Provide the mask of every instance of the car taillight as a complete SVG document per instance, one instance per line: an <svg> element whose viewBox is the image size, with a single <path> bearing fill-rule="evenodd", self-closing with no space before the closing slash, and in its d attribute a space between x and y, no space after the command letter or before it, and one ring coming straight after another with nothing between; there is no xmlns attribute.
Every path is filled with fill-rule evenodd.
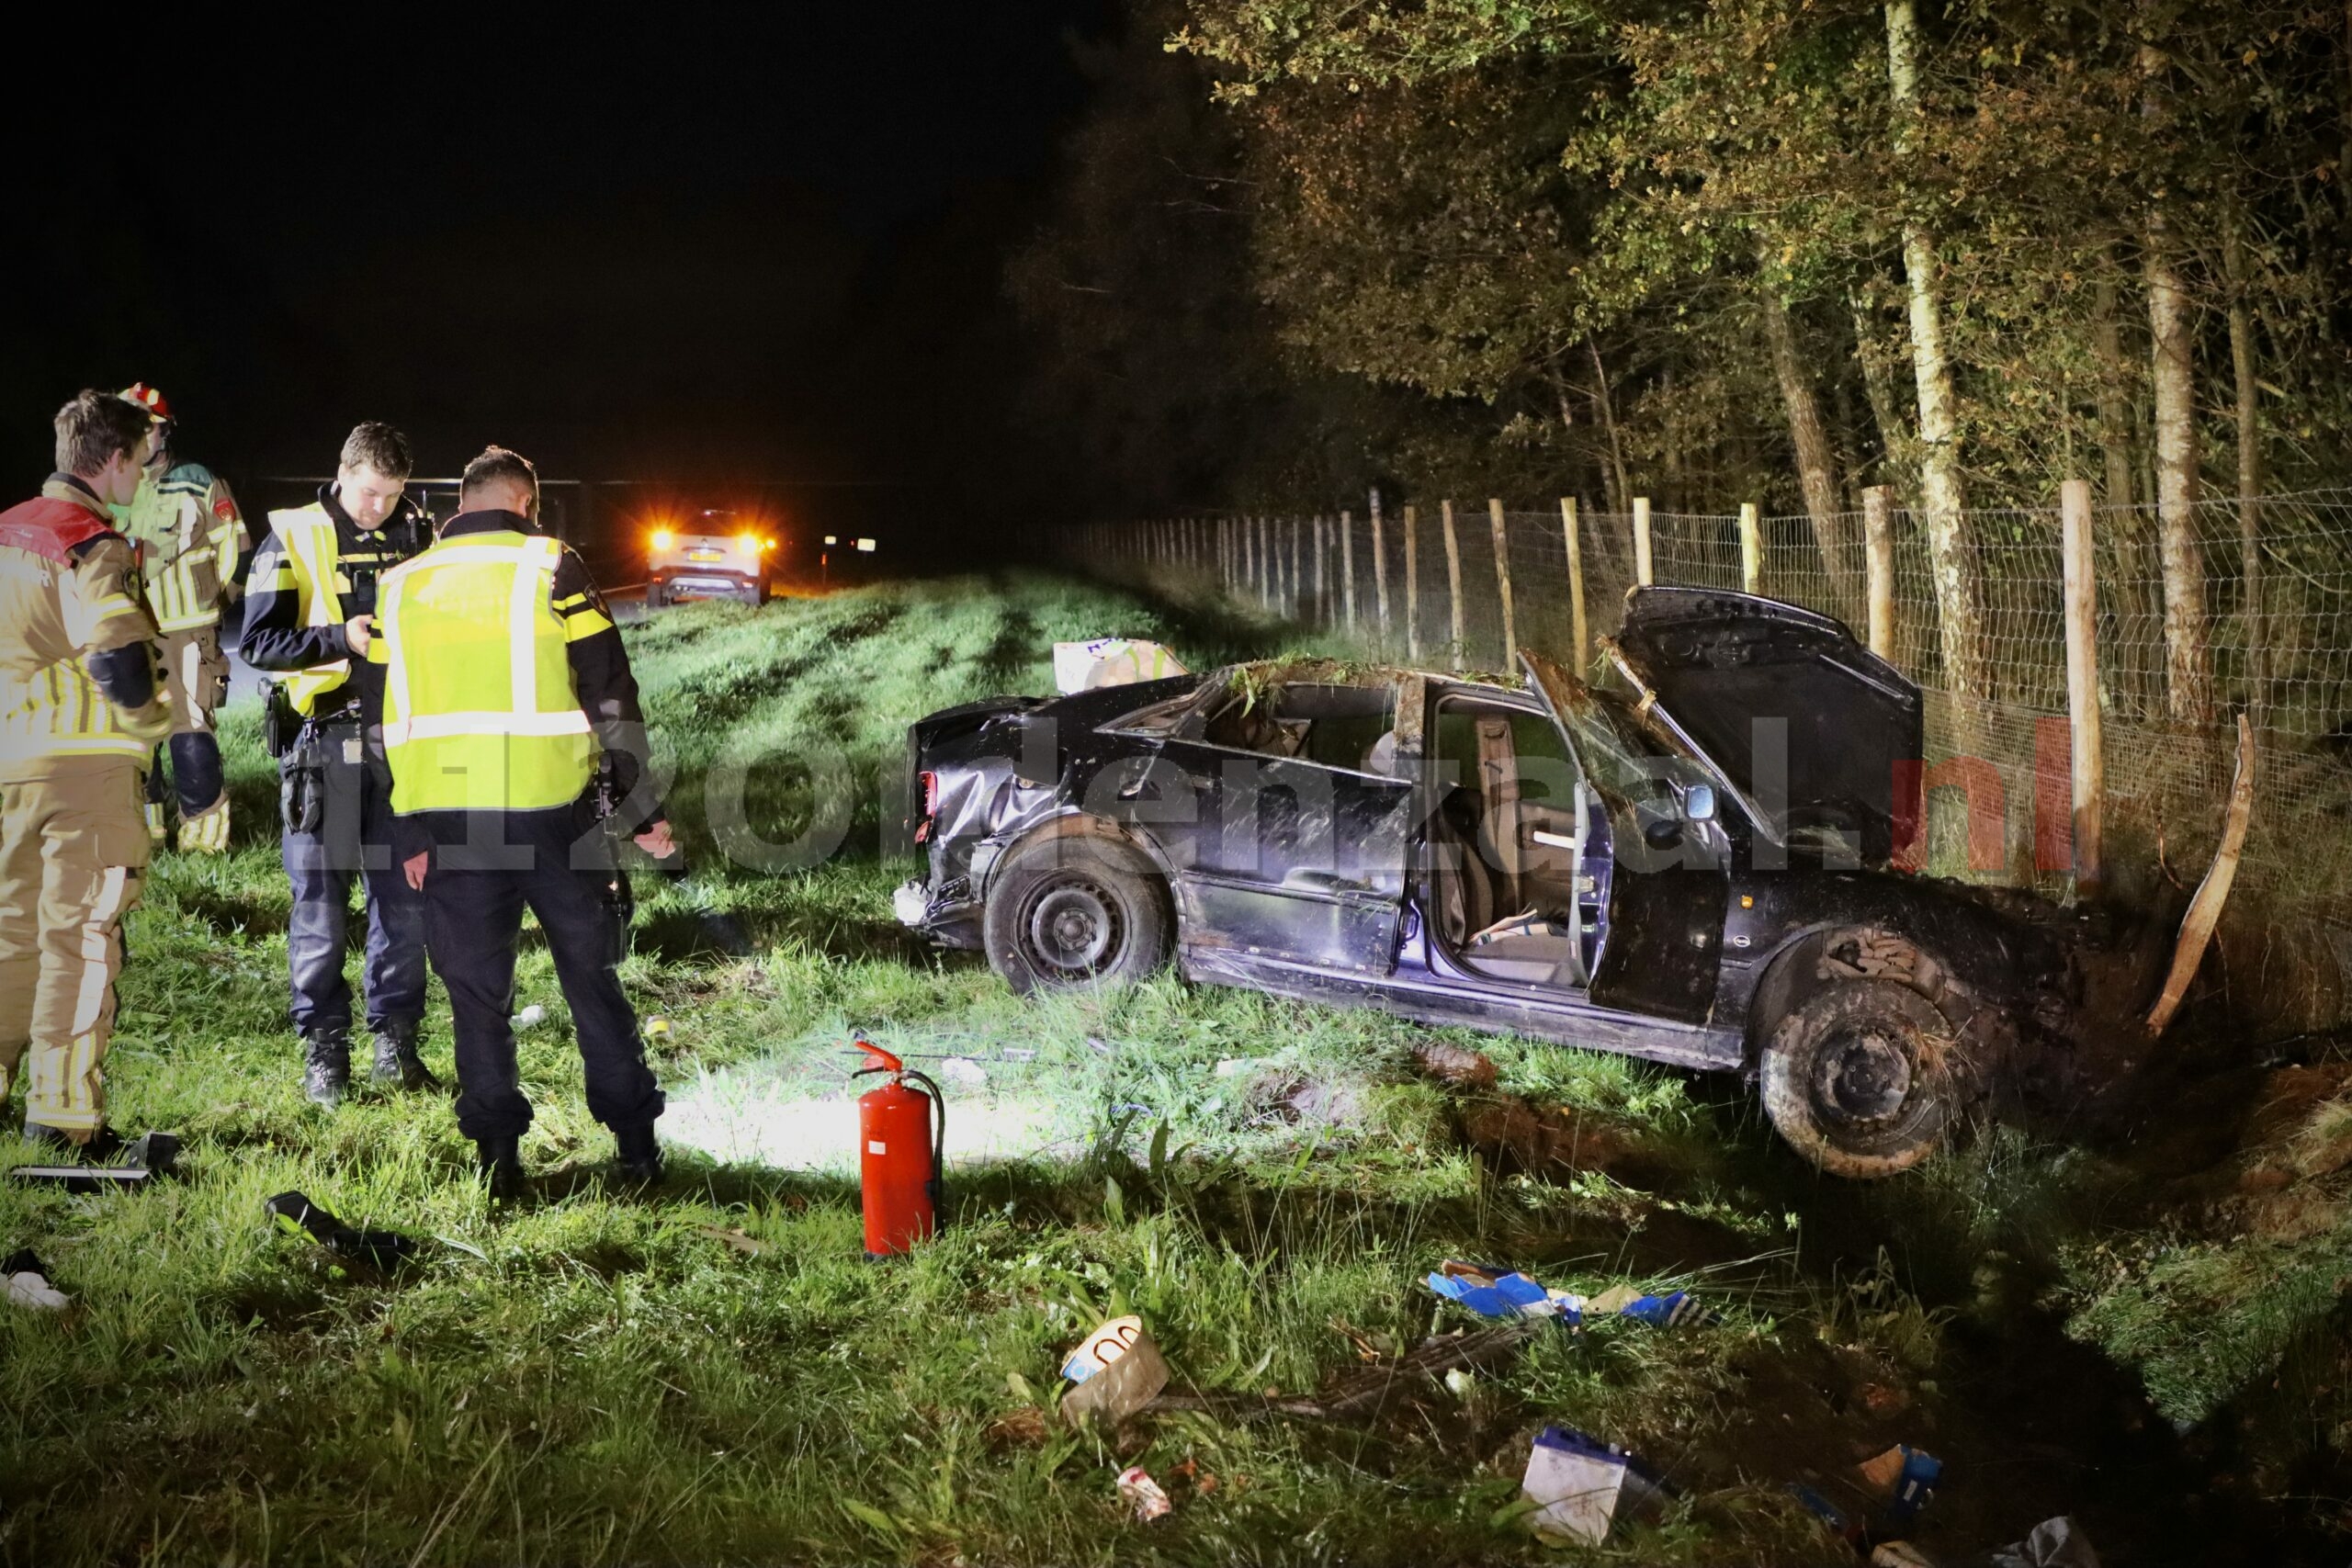
<svg viewBox="0 0 2352 1568"><path fill-rule="evenodd" d="M923 771L919 773L922 807L922 815L927 818L935 813L937 803L937 774L932 771Z"/></svg>

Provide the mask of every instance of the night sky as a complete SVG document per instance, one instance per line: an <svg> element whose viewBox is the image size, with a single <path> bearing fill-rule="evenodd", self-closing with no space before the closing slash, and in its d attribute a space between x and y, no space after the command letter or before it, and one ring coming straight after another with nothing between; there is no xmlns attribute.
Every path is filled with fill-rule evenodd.
<svg viewBox="0 0 2352 1568"><path fill-rule="evenodd" d="M48 415L79 386L156 382L181 416L183 452L239 479L322 471L356 419L389 418L417 439L421 472L447 473L492 439L519 447L549 477L633 478L718 487L741 479L892 481L891 510L934 518L996 454L1017 346L1001 287L1002 253L1038 222L1061 138L1086 101L1068 44L1112 25L1108 0L968 0L961 5L483 7L461 21L407 7L302 8L224 23L217 13L140 7L118 48L67 62L19 57L5 100L14 283L0 294L0 443L14 499L48 469Z"/></svg>

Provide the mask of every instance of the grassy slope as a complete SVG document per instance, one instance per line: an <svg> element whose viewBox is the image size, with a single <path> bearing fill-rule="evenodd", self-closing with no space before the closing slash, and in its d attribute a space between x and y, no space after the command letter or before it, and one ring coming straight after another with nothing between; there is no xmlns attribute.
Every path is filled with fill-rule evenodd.
<svg viewBox="0 0 2352 1568"><path fill-rule="evenodd" d="M544 953L526 953L520 993L555 1016L525 1037L524 1077L540 1109L526 1160L547 1176L538 1202L508 1215L486 1208L444 1100L361 1098L329 1118L303 1105L282 1000L286 897L268 818L274 784L245 711L229 725L242 841L227 863L165 859L138 915L111 1076L119 1123L181 1130L189 1179L123 1201L0 1186L0 1247L34 1244L79 1303L60 1318L0 1311L0 1558L36 1563L161 1561L470 1562L1490 1561L1552 1559L1509 1519L1528 1436L1546 1419L1576 1423L1673 1466L1694 1500L1606 1555L1641 1562L1840 1561L1779 1484L1894 1434L1831 1414L1826 1382L1913 1380L1934 1365L1941 1326L1884 1269L1808 1280L1787 1263L1806 1185L1759 1189L1726 1157L1784 1174L1751 1121L1694 1103L1683 1079L1608 1056L1483 1039L1515 1088L1646 1162L1626 1179L1504 1177L1454 1137L1449 1103L1405 1071L1409 1025L1160 981L1122 996L1022 1006L974 959L915 948L889 922L887 891L908 869L876 851L908 718L1001 689L1045 690L1053 639L1115 631L1163 635L1202 661L1252 650L1259 635L1044 579L876 588L763 609L698 605L630 632L651 716L678 750L674 815L698 851L729 831L786 842L849 782L845 849L808 871L750 873L710 855L687 883L647 893L630 987L673 1022L660 1067L677 1093L744 1073L797 1093L842 1094L841 1045L854 1025L916 1051L986 1057L991 1098L1048 1104L1075 1157L993 1167L953 1180L956 1224L908 1262L862 1263L854 1188L836 1175L727 1165L682 1150L660 1201L606 1197L592 1174L607 1145L581 1106L564 1016ZM1710 1278L1724 1323L1668 1337L1603 1325L1372 1427L1178 1417L1130 1428L1115 1455L1091 1437L1044 1437L1023 1413L1049 1397L1060 1353L1102 1314L1143 1311L1182 1379L1202 1388L1298 1390L1453 1321L1413 1281L1445 1255L1504 1258L1581 1289L1763 1255ZM350 1276L259 1220L266 1196L300 1188L348 1221L442 1238L399 1280ZM1925 1180L1855 1222L1891 1234L1966 1233L1991 1212L1999 1168L1983 1162ZM1125 1521L1111 1477L1131 1461L1166 1478L1186 1459L1222 1483L1147 1532ZM735 814L704 784L756 751ZM738 1225L765 1247L749 1257L695 1228ZM714 913L749 939L748 956L711 950ZM446 1068L446 1011L436 1003L427 1055Z"/></svg>

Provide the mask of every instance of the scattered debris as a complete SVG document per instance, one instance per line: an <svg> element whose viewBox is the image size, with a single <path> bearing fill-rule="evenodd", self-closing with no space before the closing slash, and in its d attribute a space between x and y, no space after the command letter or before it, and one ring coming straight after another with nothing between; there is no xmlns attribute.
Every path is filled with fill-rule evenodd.
<svg viewBox="0 0 2352 1568"><path fill-rule="evenodd" d="M1525 1318L1557 1317L1571 1327L1580 1323L1586 1302L1569 1292L1550 1289L1523 1274L1448 1259L1425 1278L1428 1288L1441 1296L1487 1318Z"/></svg>
<svg viewBox="0 0 2352 1568"><path fill-rule="evenodd" d="M951 1055L943 1060L940 1076L944 1080L961 1088L982 1088L988 1083L988 1075L983 1066L977 1060L970 1057Z"/></svg>
<svg viewBox="0 0 2352 1568"><path fill-rule="evenodd" d="M537 1026L544 1021L547 1015L543 1005L532 1002L512 1016L511 1026L515 1029L526 1029Z"/></svg>
<svg viewBox="0 0 2352 1568"><path fill-rule="evenodd" d="M0 1292L10 1304L38 1311L62 1311L70 1305L73 1299L52 1287L46 1268L30 1249L21 1249L0 1260Z"/></svg>
<svg viewBox="0 0 2352 1568"><path fill-rule="evenodd" d="M1651 1294L1623 1284L1589 1300L1559 1289L1546 1287L1523 1273L1503 1271L1499 1267L1447 1260L1425 1280L1430 1291L1487 1318L1556 1317L1570 1326L1579 1326L1587 1317L1617 1316L1661 1328L1713 1323L1716 1316L1699 1306L1687 1292Z"/></svg>
<svg viewBox="0 0 2352 1568"><path fill-rule="evenodd" d="M1147 1414L1200 1411L1237 1424L1276 1415L1317 1419L1342 1419L1377 1413L1400 1395L1407 1396L1458 1369L1478 1369L1506 1360L1518 1352L1538 1330L1529 1323L1514 1322L1482 1330L1431 1337L1416 1349L1332 1381L1315 1395L1162 1393L1145 1408Z"/></svg>
<svg viewBox="0 0 2352 1568"><path fill-rule="evenodd" d="M1907 1541L1894 1540L1878 1544L1871 1551L1868 1561L1871 1568L1935 1568L1934 1562Z"/></svg>
<svg viewBox="0 0 2352 1568"><path fill-rule="evenodd" d="M1425 1072L1441 1081L1458 1088L1484 1089L1494 1088L1498 1080L1498 1069L1493 1060L1479 1051L1426 1041L1413 1047L1412 1055Z"/></svg>
<svg viewBox="0 0 2352 1568"><path fill-rule="evenodd" d="M1984 1568L2100 1568L2100 1560L2089 1540L2071 1516L2058 1516L2038 1524L2024 1540L1996 1550L1989 1555Z"/></svg>
<svg viewBox="0 0 2352 1568"><path fill-rule="evenodd" d="M1141 1466L1133 1466L1121 1472L1116 1481L1120 1495L1132 1506L1137 1523L1148 1523L1172 1512L1172 1505L1167 1494Z"/></svg>
<svg viewBox="0 0 2352 1568"><path fill-rule="evenodd" d="M1587 1309L1594 1315L1614 1315L1657 1327L1679 1327L1687 1324L1703 1325L1715 1321L1713 1314L1698 1306L1686 1291L1661 1295L1645 1293L1632 1286L1618 1286L1592 1300Z"/></svg>
<svg viewBox="0 0 2352 1568"><path fill-rule="evenodd" d="M1912 1397L1906 1391L1878 1382L1865 1382L1857 1392L1857 1396L1867 1413L1872 1416L1881 1418L1900 1415L1911 1407Z"/></svg>
<svg viewBox="0 0 2352 1568"><path fill-rule="evenodd" d="M1620 1515L1630 1519L1657 1507L1666 1498L1662 1483L1641 1468L1627 1451L1567 1427L1547 1427L1533 1440L1522 1484L1522 1495L1538 1505L1528 1522L1539 1534L1564 1535L1593 1545L1603 1541Z"/></svg>
<svg viewBox="0 0 2352 1568"><path fill-rule="evenodd" d="M760 1256L770 1250L770 1244L750 1235L739 1228L721 1227L709 1224L696 1224L694 1228L699 1233L721 1242L742 1255L755 1257Z"/></svg>
<svg viewBox="0 0 2352 1568"><path fill-rule="evenodd" d="M357 1229L347 1226L298 1190L277 1194L265 1202L265 1213L283 1229L306 1235L340 1259L388 1273L413 1258L418 1245L414 1237L389 1230Z"/></svg>
<svg viewBox="0 0 2352 1568"><path fill-rule="evenodd" d="M1131 1314L1110 1320L1087 1337L1065 1362L1061 1374L1076 1385L1061 1401L1063 1418L1074 1427L1091 1416L1107 1425L1116 1425L1151 1403L1165 1388L1170 1377L1168 1367L1139 1317Z"/></svg>
<svg viewBox="0 0 2352 1568"><path fill-rule="evenodd" d="M672 1032L672 1023L666 1016L656 1014L646 1017L641 1022L641 1032L649 1042L666 1039Z"/></svg>
<svg viewBox="0 0 2352 1568"><path fill-rule="evenodd" d="M111 1163L17 1166L10 1173L16 1179L60 1184L74 1193L131 1190L144 1185L151 1178L174 1175L180 1143L175 1134L151 1131L123 1145L120 1154Z"/></svg>
<svg viewBox="0 0 2352 1568"><path fill-rule="evenodd" d="M1931 1501L1943 1467L1940 1461L1924 1451L1899 1443L1860 1464L1856 1469L1865 1485L1885 1503L1887 1517L1898 1527L1906 1524Z"/></svg>

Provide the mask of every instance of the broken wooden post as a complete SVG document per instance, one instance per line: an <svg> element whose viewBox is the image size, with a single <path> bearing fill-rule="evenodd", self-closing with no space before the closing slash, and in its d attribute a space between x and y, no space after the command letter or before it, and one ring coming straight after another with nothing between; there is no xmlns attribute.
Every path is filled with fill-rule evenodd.
<svg viewBox="0 0 2352 1568"><path fill-rule="evenodd" d="M1501 668L1507 671L1516 665L1518 648L1516 635L1513 597L1510 568L1507 516L1500 499L1489 498L1489 512L1503 629L1503 657Z"/></svg>
<svg viewBox="0 0 2352 1568"><path fill-rule="evenodd" d="M1892 533L1893 486L1871 486L1863 491L1868 616L1868 643L1872 652L1892 662L1894 659L1894 551Z"/></svg>
<svg viewBox="0 0 2352 1568"><path fill-rule="evenodd" d="M1352 637L1356 627L1355 582L1352 566L1352 528L1351 513L1342 510L1339 522L1345 630Z"/></svg>
<svg viewBox="0 0 2352 1568"><path fill-rule="evenodd" d="M2062 556L2068 702L2071 722L2073 861L2076 891L2085 897L2097 896L2102 878L2103 758L2096 643L2096 599L2090 488L2086 480L2067 479L2062 486Z"/></svg>
<svg viewBox="0 0 2352 1568"><path fill-rule="evenodd" d="M1450 668L1459 671L1463 667L1463 648L1465 640L1464 612L1462 591L1459 548L1453 504L1449 499L1442 502L1442 530L1447 558L1451 610L1450 626L1451 637Z"/></svg>
<svg viewBox="0 0 2352 1568"><path fill-rule="evenodd" d="M2236 766L2222 840L2209 871L2193 897L2182 924L2172 964L2162 992L2144 1022L2150 1037L2159 1035L2176 1014L2214 932L2236 872L2247 829L2255 784L2256 754L2252 728L2243 712L2237 718L2238 739Z"/></svg>
<svg viewBox="0 0 2352 1568"><path fill-rule="evenodd" d="M1654 581L1650 504L1648 497L1635 497L1633 502L1633 524L1636 584L1643 586L1651 585Z"/></svg>
<svg viewBox="0 0 2352 1568"><path fill-rule="evenodd" d="M1759 594L1763 558L1758 505L1755 502L1741 503L1738 521L1743 592L1749 594Z"/></svg>
<svg viewBox="0 0 2352 1568"><path fill-rule="evenodd" d="M1575 498L1563 497L1560 501L1567 568L1574 661L1572 667L1581 677L1587 658L1588 634L1580 545L1577 502Z"/></svg>
<svg viewBox="0 0 2352 1568"><path fill-rule="evenodd" d="M1374 487L1369 495L1373 553L1372 563L1374 578L1377 646L1385 649L1388 647L1391 625L1388 590L1385 573L1385 555L1384 524L1379 491Z"/></svg>
<svg viewBox="0 0 2352 1568"><path fill-rule="evenodd" d="M1419 594L1417 530L1417 506L1408 503L1402 513L1404 569L1404 623L1408 663L1417 663L1419 657L1419 644L1418 629L1418 600Z"/></svg>

